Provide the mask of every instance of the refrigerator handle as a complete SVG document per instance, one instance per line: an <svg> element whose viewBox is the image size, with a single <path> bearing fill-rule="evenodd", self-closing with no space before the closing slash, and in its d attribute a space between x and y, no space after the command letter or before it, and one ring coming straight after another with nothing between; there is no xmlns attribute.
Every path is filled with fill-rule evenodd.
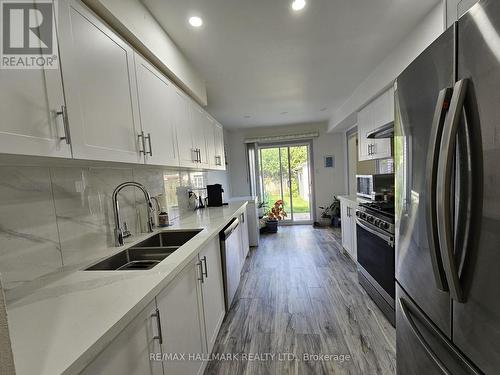
<svg viewBox="0 0 500 375"><path fill-rule="evenodd" d="M439 224L437 228L441 254L450 292L452 298L458 302L465 303L464 293L461 286L457 263L455 259L453 229L454 222L452 217L451 194L452 182L456 149L456 139L465 98L468 80L464 79L459 81L455 84L450 104L450 109L445 121L441 143L441 153L438 164L437 195L437 216Z"/></svg>
<svg viewBox="0 0 500 375"><path fill-rule="evenodd" d="M422 346L431 359L437 364L442 374L447 375L453 375L446 367L444 363L440 360L436 353L433 351L431 347L427 342L422 334L419 330L412 318L408 307L406 302L403 298L399 298L399 302L402 315L408 324L411 330Z"/></svg>
<svg viewBox="0 0 500 375"><path fill-rule="evenodd" d="M412 308L412 302L408 301L404 298L399 298L399 302L401 314L410 327L410 329L429 356L438 366L442 374L447 375L453 375L432 348L418 328L413 317L413 316L435 337L448 352L460 362L468 374L475 375L479 375L483 373L455 347L433 324L424 314L414 307Z"/></svg>
<svg viewBox="0 0 500 375"><path fill-rule="evenodd" d="M448 110L452 93L452 88L445 88L440 91L437 100L433 119L430 142L430 151L427 157L426 172L426 199L427 233L432 266L436 285L439 290L448 291L448 286L441 256L439 252L439 240L437 228L439 224L436 211L436 193L438 169L439 153L444 124Z"/></svg>

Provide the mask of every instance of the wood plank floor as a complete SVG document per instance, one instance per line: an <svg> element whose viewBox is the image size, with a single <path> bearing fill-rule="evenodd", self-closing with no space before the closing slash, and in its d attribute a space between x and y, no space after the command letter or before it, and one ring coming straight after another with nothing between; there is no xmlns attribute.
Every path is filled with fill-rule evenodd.
<svg viewBox="0 0 500 375"><path fill-rule="evenodd" d="M237 360L210 361L204 374L298 374L367 374L395 374L395 331L358 283L355 263L342 253L337 234L332 229L316 228L309 226L282 226L277 234L262 235L260 246L250 252L243 269L241 282L232 306L224 321L212 354L237 354ZM322 360L307 359L303 354L332 355ZM259 356L251 359L250 355Z"/></svg>

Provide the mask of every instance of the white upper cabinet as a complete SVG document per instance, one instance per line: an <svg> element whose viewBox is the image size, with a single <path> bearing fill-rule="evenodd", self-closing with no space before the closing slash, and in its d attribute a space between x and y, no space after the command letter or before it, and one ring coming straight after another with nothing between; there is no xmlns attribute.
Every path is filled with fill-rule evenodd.
<svg viewBox="0 0 500 375"><path fill-rule="evenodd" d="M210 123L207 115L205 111L200 107L192 103L192 109L194 130L193 135L194 147L198 153L198 157L197 166L201 168L209 168L209 151L207 145L207 138L210 133Z"/></svg>
<svg viewBox="0 0 500 375"><path fill-rule="evenodd" d="M1 69L0 74L0 113L1 117L0 126L0 153L71 158L71 149L65 138L67 133L64 110L64 102L61 78L59 69L43 70L35 70Z"/></svg>
<svg viewBox="0 0 500 375"><path fill-rule="evenodd" d="M194 145L193 136L194 122L190 105L190 102L180 90L176 88L174 97L175 103L174 108L175 124L177 135L177 140L179 159L179 165L182 167L192 167L196 166L196 162L198 159L198 155Z"/></svg>
<svg viewBox="0 0 500 375"><path fill-rule="evenodd" d="M40 70L0 70L1 91L0 96L0 153L70 158L113 162L144 163L163 166L208 169L225 169L222 127L213 120L204 109L192 100L150 63L137 53L103 21L78 0L59 0L58 5L57 29L60 57L60 69Z"/></svg>
<svg viewBox="0 0 500 375"><path fill-rule="evenodd" d="M179 160L177 146L177 141L175 127L175 91L173 86L168 80L140 55L136 54L135 58L139 105L140 117L143 135L141 135L141 141L144 140L144 145L140 144L142 152L146 157L146 163L151 164L170 166L179 166Z"/></svg>
<svg viewBox="0 0 500 375"><path fill-rule="evenodd" d="M144 158L139 151L139 143L140 123L138 113L137 92L134 69L133 50L87 8L75 0L59 1L59 25L58 30L63 76L74 158L126 162L143 162Z"/></svg>
<svg viewBox="0 0 500 375"><path fill-rule="evenodd" d="M222 126L214 120L210 118L210 123L211 133L207 139L210 141L209 147L210 169L214 169L225 170L224 140L223 139L223 130Z"/></svg>
<svg viewBox="0 0 500 375"><path fill-rule="evenodd" d="M367 160L388 158L392 156L391 139L367 139L367 134L381 126L385 125L394 121L394 90L391 88L378 97L364 108L358 112L358 136L359 144L358 148L360 161Z"/></svg>
<svg viewBox="0 0 500 375"><path fill-rule="evenodd" d="M371 107L367 106L358 112L358 146L359 160L371 160L371 140L366 137L368 133L373 126L372 125Z"/></svg>

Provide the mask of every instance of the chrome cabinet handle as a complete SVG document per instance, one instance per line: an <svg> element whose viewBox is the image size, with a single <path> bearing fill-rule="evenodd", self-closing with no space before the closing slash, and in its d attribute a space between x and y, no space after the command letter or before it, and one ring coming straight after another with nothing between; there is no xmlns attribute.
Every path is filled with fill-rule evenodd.
<svg viewBox="0 0 500 375"><path fill-rule="evenodd" d="M146 155L145 148L145 140L144 131L141 131L138 135L139 147L142 143L142 149L139 149L139 153L142 155Z"/></svg>
<svg viewBox="0 0 500 375"><path fill-rule="evenodd" d="M161 326L161 321L160 312L158 308L156 308L154 313L150 316L153 318L156 318L158 335L154 336L153 339L154 340L159 340L159 344L162 345L163 343L163 338Z"/></svg>
<svg viewBox="0 0 500 375"><path fill-rule="evenodd" d="M57 117L61 116L62 118L63 124L63 128L64 136L60 136L59 138L60 140L64 140L67 144L71 144L71 142L69 130L69 126L67 114L67 110L65 105L62 105L60 111L56 111L55 113Z"/></svg>
<svg viewBox="0 0 500 375"><path fill-rule="evenodd" d="M193 148L192 150L192 154L194 154L193 161L194 162L196 162L194 163L198 162L198 160L197 149Z"/></svg>
<svg viewBox="0 0 500 375"><path fill-rule="evenodd" d="M201 163L202 163L201 150L202 149L198 149L198 162Z"/></svg>
<svg viewBox="0 0 500 375"><path fill-rule="evenodd" d="M430 151L427 158L426 171L426 180L427 196L426 203L427 229L427 234L429 243L432 267L437 288L443 291L447 291L448 287L442 261L441 255L439 252L439 240L437 227L441 224L437 219L436 207L437 203L436 195L439 154L443 128L452 92L451 88L445 88L439 92L436 104L432 125L430 144Z"/></svg>
<svg viewBox="0 0 500 375"><path fill-rule="evenodd" d="M441 144L441 153L438 164L437 195L437 201L438 235L444 270L447 277L448 284L452 298L458 302L465 302L464 294L460 284L460 280L454 252L453 223L451 216L451 205L450 198L456 148L455 142L465 97L468 82L466 78L455 84L450 104L450 109L448 114L444 123Z"/></svg>
<svg viewBox="0 0 500 375"><path fill-rule="evenodd" d="M149 132L148 135L143 138L148 140L149 151L145 151L145 154L150 154L148 155L153 156L152 150L152 146L151 135Z"/></svg>
<svg viewBox="0 0 500 375"><path fill-rule="evenodd" d="M201 261L200 261L195 264L199 267L200 277L198 277L198 280L202 282L200 283L204 283L204 275L202 263Z"/></svg>
<svg viewBox="0 0 500 375"><path fill-rule="evenodd" d="M207 259L205 255L201 260L204 264L204 267L205 271L203 273L203 266L202 269L202 275L205 277L203 278L208 278L208 272L207 263Z"/></svg>

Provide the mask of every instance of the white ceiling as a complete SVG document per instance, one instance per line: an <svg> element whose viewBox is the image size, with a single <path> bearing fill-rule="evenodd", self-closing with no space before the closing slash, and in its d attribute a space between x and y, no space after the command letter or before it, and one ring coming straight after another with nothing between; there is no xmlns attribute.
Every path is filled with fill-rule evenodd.
<svg viewBox="0 0 500 375"><path fill-rule="evenodd" d="M299 123L327 120L335 109L348 99L354 90L383 59L418 23L440 0L309 0L305 9L298 13L291 12L289 0L142 0L170 36L206 80L210 113L226 126L232 128ZM191 14L203 17L204 25L199 29L194 29L186 21Z"/></svg>

